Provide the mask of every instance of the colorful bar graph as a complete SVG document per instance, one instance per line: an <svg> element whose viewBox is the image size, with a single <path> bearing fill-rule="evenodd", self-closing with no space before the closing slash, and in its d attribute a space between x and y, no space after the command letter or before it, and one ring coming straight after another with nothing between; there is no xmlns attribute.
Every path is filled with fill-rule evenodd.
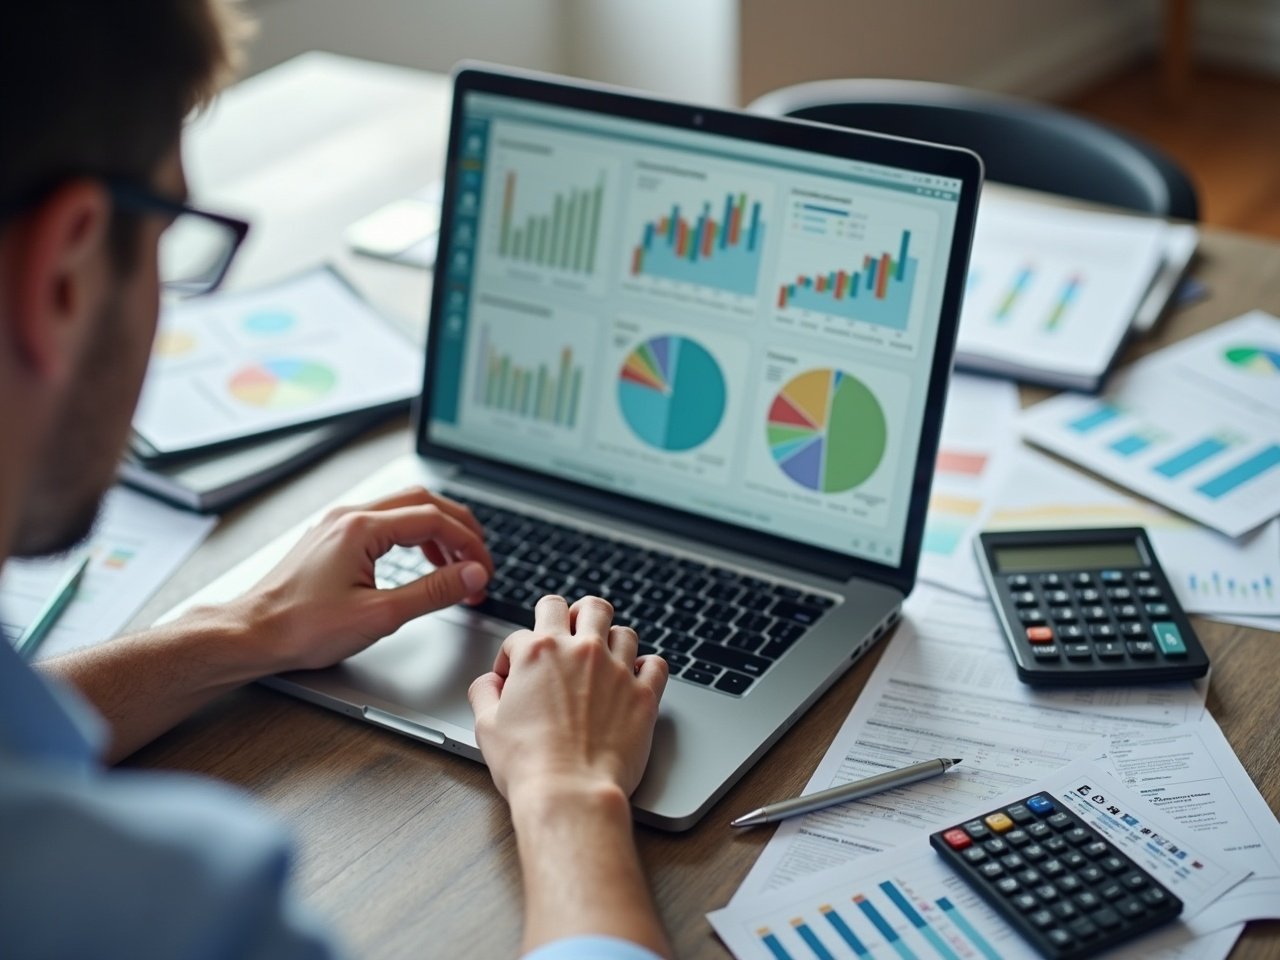
<svg viewBox="0 0 1280 960"><path fill-rule="evenodd" d="M646 275L709 287L744 296L755 295L766 225L761 219L760 201L751 202L749 214L747 193L727 194L720 220L713 218L711 203L705 203L693 222L682 215L680 204L674 204L668 214L645 224L640 242L632 251L630 270L632 276Z"/></svg>
<svg viewBox="0 0 1280 960"><path fill-rule="evenodd" d="M834 957L809 926L800 918L796 918L791 921L796 932L810 949L818 960L835 960Z"/></svg>
<svg viewBox="0 0 1280 960"><path fill-rule="evenodd" d="M767 928L760 928L757 932L766 948L770 951L775 960L793 960L790 954L771 931Z"/></svg>
<svg viewBox="0 0 1280 960"><path fill-rule="evenodd" d="M528 215L522 225L516 226L514 215L518 185L516 171L507 171L504 184L498 252L501 257L538 266L585 274L594 274L604 186L603 176L593 188L573 188L567 194L559 192L552 197L550 214Z"/></svg>
<svg viewBox="0 0 1280 960"><path fill-rule="evenodd" d="M1083 279L1078 275L1072 275L1065 283L1060 294L1045 323L1045 328L1050 331L1054 330L1059 326L1077 295Z"/></svg>
<svg viewBox="0 0 1280 960"><path fill-rule="evenodd" d="M894 929L872 903L863 894L858 894L853 897L853 901L879 932L904 960L917 960L916 955L901 939Z"/></svg>
<svg viewBox="0 0 1280 960"><path fill-rule="evenodd" d="M501 353L490 343L488 327L481 329L481 340L477 354L477 366L474 387L474 400L481 406L537 421L571 429L576 426L581 400L583 367L574 364L572 349L566 346L561 352L558 366L554 371L545 364L539 364L536 370L515 364L509 355Z"/></svg>
<svg viewBox="0 0 1280 960"><path fill-rule="evenodd" d="M1245 484L1280 465L1280 444L1273 444L1232 468L1196 487L1197 491L1212 499L1218 499L1231 493Z"/></svg>
<svg viewBox="0 0 1280 960"><path fill-rule="evenodd" d="M828 904L824 904L818 909L847 946L859 957L870 956L870 952L865 945L855 934L840 915Z"/></svg>
<svg viewBox="0 0 1280 960"><path fill-rule="evenodd" d="M981 476L985 469L989 458L987 454L947 450L941 450L938 455L936 462L936 469L938 473L976 477Z"/></svg>
<svg viewBox="0 0 1280 960"><path fill-rule="evenodd" d="M896 255L887 252L864 256L861 268L857 270L836 269L820 274L799 274L795 282L779 286L776 304L779 309L791 307L811 310L902 331L907 328L918 262L910 253L910 231L904 229Z"/></svg>
<svg viewBox="0 0 1280 960"><path fill-rule="evenodd" d="M1172 479L1230 448L1231 442L1228 438L1214 437L1199 442L1179 453L1153 466L1155 472L1167 478Z"/></svg>
<svg viewBox="0 0 1280 960"><path fill-rule="evenodd" d="M931 945L943 960L960 960L959 956L915 909L892 881L885 881L879 884L880 888L890 899L898 909Z"/></svg>
<svg viewBox="0 0 1280 960"><path fill-rule="evenodd" d="M935 902L948 918L970 941L979 952L989 960L1002 960L1001 955L976 929L962 912L952 904L948 898L944 897L939 899Z"/></svg>
<svg viewBox="0 0 1280 960"><path fill-rule="evenodd" d="M1071 430L1077 433L1087 433L1117 418L1121 412L1118 408L1104 403L1088 413L1071 421L1067 425Z"/></svg>
<svg viewBox="0 0 1280 960"><path fill-rule="evenodd" d="M1019 270L1009 290L1005 295L996 311L994 319L998 322L1004 322L1009 319L1034 275L1034 268L1028 264Z"/></svg>

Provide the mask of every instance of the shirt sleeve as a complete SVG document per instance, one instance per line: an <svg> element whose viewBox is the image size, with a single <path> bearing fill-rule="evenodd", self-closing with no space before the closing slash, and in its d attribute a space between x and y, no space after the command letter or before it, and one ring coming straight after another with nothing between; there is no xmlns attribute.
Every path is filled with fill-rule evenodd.
<svg viewBox="0 0 1280 960"><path fill-rule="evenodd" d="M563 939L540 947L525 955L524 960L662 960L657 954L632 942L612 937L598 936L581 936Z"/></svg>
<svg viewBox="0 0 1280 960"><path fill-rule="evenodd" d="M180 776L123 772L82 774L0 761L0 931L12 956L96 957L105 960L147 957L256 960L329 960L333 954L327 941L300 908L289 886L290 848L283 830L228 788Z"/></svg>

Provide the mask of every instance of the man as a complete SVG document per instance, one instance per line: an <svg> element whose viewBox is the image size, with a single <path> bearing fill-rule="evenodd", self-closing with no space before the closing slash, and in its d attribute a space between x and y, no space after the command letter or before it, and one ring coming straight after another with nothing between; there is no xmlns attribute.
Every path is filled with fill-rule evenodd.
<svg viewBox="0 0 1280 960"><path fill-rule="evenodd" d="M245 800L225 789L181 777L102 770L98 759L119 760L227 690L276 671L332 665L429 610L482 596L492 566L479 526L466 508L415 488L365 505L332 512L251 594L223 607L198 609L173 624L29 669L6 642L0 646L0 953L7 957L312 957L329 955L328 943L297 909L287 883L288 847ZM172 222L198 220L215 231L228 223L187 207L178 140L183 116L206 101L234 61L242 21L218 0L39 0L8 11L0 46L0 406L0 558L63 551L87 535L125 439L155 330L158 290L162 277L156 247ZM668 952L634 849L628 799L644 768L667 669L658 658L636 658L636 634L611 624L612 610L603 600L544 598L537 604L537 628L510 636L490 673L471 687L481 749L512 812L526 890L525 947L544 957L646 957ZM373 561L394 544L420 545L438 569L418 581L389 591L374 588ZM220 279L240 237L231 229L224 254L202 278L210 288Z"/></svg>

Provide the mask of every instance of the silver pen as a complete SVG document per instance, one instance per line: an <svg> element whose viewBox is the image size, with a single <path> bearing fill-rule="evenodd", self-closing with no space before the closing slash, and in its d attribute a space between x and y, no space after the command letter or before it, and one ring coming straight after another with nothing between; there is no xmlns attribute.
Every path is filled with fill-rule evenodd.
<svg viewBox="0 0 1280 960"><path fill-rule="evenodd" d="M939 758L918 763L896 770L880 774L815 793L773 803L757 809L732 821L730 827L749 827L771 823L923 780L942 774L962 760Z"/></svg>

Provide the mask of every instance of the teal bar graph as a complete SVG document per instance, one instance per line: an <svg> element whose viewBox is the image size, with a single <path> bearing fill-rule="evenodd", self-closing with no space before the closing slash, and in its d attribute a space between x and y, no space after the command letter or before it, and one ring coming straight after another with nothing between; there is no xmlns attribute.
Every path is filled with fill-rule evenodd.
<svg viewBox="0 0 1280 960"><path fill-rule="evenodd" d="M793 960L791 955L772 932L767 928L763 928L757 932L762 942L776 960Z"/></svg>
<svg viewBox="0 0 1280 960"><path fill-rule="evenodd" d="M1110 449L1122 456L1128 457L1133 456L1149 448L1155 440L1151 434L1139 432L1122 437L1110 444Z"/></svg>
<svg viewBox="0 0 1280 960"><path fill-rule="evenodd" d="M1175 455L1155 465L1153 469L1160 475L1170 479L1174 478L1228 449L1231 445L1229 441L1216 436L1199 442Z"/></svg>
<svg viewBox="0 0 1280 960"><path fill-rule="evenodd" d="M1069 422L1068 427L1076 433L1087 433L1115 419L1120 415L1120 411L1115 407L1109 404L1102 404L1088 413Z"/></svg>
<svg viewBox="0 0 1280 960"><path fill-rule="evenodd" d="M948 918L987 960L1002 960L1001 954L993 948L989 942L981 935L962 912L952 904L948 897L939 898L936 902Z"/></svg>
<svg viewBox="0 0 1280 960"><path fill-rule="evenodd" d="M853 898L856 905L871 922L885 939L904 960L917 960L916 954L903 942L895 929L885 919L872 902L859 893Z"/></svg>
<svg viewBox="0 0 1280 960"><path fill-rule="evenodd" d="M910 903L898 888L890 880L879 884L880 888L890 899L898 909L931 945L943 960L960 960L959 955L955 953Z"/></svg>
<svg viewBox="0 0 1280 960"><path fill-rule="evenodd" d="M1272 444L1258 453L1197 487L1197 491L1212 499L1218 499L1231 493L1240 487L1275 468L1280 466L1280 445Z"/></svg>
<svg viewBox="0 0 1280 960"><path fill-rule="evenodd" d="M859 958L869 956L870 952L865 945L856 935L840 915L829 905L820 906L820 911L828 922L840 937Z"/></svg>
<svg viewBox="0 0 1280 960"><path fill-rule="evenodd" d="M797 933L812 951L817 960L835 960L834 956L818 938L809 925L801 920L797 919L792 922Z"/></svg>

